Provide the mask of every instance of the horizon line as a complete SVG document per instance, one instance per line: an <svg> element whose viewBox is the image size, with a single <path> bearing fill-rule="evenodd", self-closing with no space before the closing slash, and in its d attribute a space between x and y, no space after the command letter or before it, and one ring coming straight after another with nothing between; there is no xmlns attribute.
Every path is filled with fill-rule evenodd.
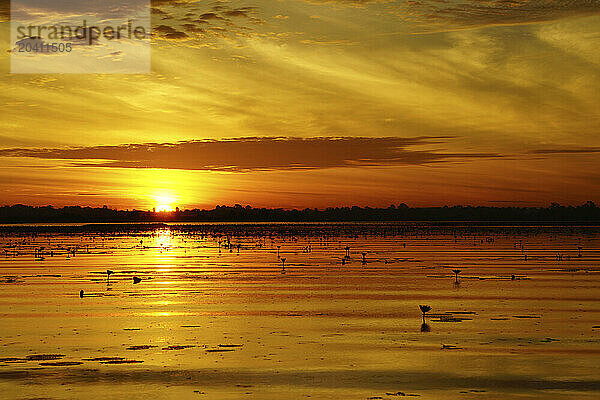
<svg viewBox="0 0 600 400"><path fill-rule="evenodd" d="M149 212L158 214L160 213L164 214L191 211L212 211L223 208L262 210L295 211L323 211L341 209L364 209L379 210L402 209L433 209L456 208L486 208L497 209L508 208L531 209L569 208L588 207L597 207L594 201L589 200L580 204L563 204L553 201L549 202L547 206L505 205L459 204L453 204L422 206L411 206L403 202L396 204L391 204L387 207L363 205L341 205L325 207L294 207L290 208L273 206L267 207L255 207L251 205L244 205L237 203L233 205L217 204L210 208L201 208L197 207L185 208L175 206L168 210L157 210L156 207L145 209L131 208L121 209L106 205L99 206L85 205L71 205L55 206L51 204L41 205L31 205L20 203L0 205L0 209L5 208L19 207L32 208L41 208L58 210L72 208L84 208L122 212ZM517 201L513 202L510 201L502 202L507 204L530 203Z"/></svg>

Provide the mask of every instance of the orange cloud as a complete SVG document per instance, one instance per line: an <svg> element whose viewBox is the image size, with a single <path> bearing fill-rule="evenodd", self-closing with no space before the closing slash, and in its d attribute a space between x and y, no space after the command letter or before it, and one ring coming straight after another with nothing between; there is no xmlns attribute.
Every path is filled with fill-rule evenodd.
<svg viewBox="0 0 600 400"><path fill-rule="evenodd" d="M26 157L46 159L77 160L100 160L96 163L75 163L74 166L86 166L128 168L149 168L245 172L249 171L315 169L343 167L386 166L403 165L420 165L459 160L486 158L498 158L502 155L487 153L456 153L437 150L418 150L411 147L422 145L440 144L450 138L442 137L415 137L411 138L389 137L368 138L364 137L318 137L312 138L253 137L219 140L201 140L172 143L154 143L85 147L61 149L57 148L41 149L8 149L0 150L0 157Z"/></svg>

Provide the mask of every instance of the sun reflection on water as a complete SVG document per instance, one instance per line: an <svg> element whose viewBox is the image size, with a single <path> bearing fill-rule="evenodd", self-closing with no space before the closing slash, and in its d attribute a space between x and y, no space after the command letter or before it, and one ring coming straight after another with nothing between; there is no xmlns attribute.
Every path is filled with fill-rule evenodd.
<svg viewBox="0 0 600 400"><path fill-rule="evenodd" d="M154 232L156 245L161 248L167 249L170 248L173 238L173 236L170 229L169 228L165 228L163 229L159 229Z"/></svg>

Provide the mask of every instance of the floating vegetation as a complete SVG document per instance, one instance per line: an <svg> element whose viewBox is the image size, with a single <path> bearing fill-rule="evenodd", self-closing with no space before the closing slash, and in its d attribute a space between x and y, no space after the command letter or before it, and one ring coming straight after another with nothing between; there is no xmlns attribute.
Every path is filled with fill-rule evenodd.
<svg viewBox="0 0 600 400"><path fill-rule="evenodd" d="M461 322L467 320L472 320L472 318L454 317L455 316L448 314L450 315L440 315L439 318L430 320L433 322Z"/></svg>
<svg viewBox="0 0 600 400"><path fill-rule="evenodd" d="M0 277L0 283L10 284L14 283L18 283L21 281L18 276L4 276Z"/></svg>
<svg viewBox="0 0 600 400"><path fill-rule="evenodd" d="M23 363L28 361L27 359L12 357L9 357L5 358L0 358L0 362L5 363Z"/></svg>
<svg viewBox="0 0 600 400"><path fill-rule="evenodd" d="M429 316L432 322L459 322L472 320L472 318L464 317L460 315L474 315L477 313L468 311L463 312L449 312L434 314L430 314Z"/></svg>
<svg viewBox="0 0 600 400"><path fill-rule="evenodd" d="M415 394L407 393L400 391L396 391L398 392L387 392L386 391L385 396L389 396L408 397L418 397L421 395ZM367 400L380 400L385 398L382 396L373 396L371 397L367 397Z"/></svg>
<svg viewBox="0 0 600 400"><path fill-rule="evenodd" d="M441 350L455 350L462 349L462 347L459 347L454 345L450 345L442 344Z"/></svg>
<svg viewBox="0 0 600 400"><path fill-rule="evenodd" d="M43 362L39 363L39 365L44 366L72 366L84 364L82 362L70 361L59 361L57 362Z"/></svg>
<svg viewBox="0 0 600 400"><path fill-rule="evenodd" d="M579 272L587 272L587 270L583 268L557 268L559 269L554 268L556 269L548 269L549 272L568 272L572 273Z"/></svg>
<svg viewBox="0 0 600 400"><path fill-rule="evenodd" d="M196 347L197 346L191 345L169 345L171 346L163 347L162 350L179 350Z"/></svg>
<svg viewBox="0 0 600 400"><path fill-rule="evenodd" d="M227 352L234 351L236 347L237 348L243 347L243 345L239 344L218 344L216 348L206 349L206 352Z"/></svg>
<svg viewBox="0 0 600 400"><path fill-rule="evenodd" d="M87 361L101 361L99 362L108 361L115 361L124 360L124 357L98 357L94 358L86 358L82 360Z"/></svg>
<svg viewBox="0 0 600 400"><path fill-rule="evenodd" d="M58 359L63 358L66 356L62 354L36 354L32 355L29 355L25 357L29 361L37 361L54 360Z"/></svg>
<svg viewBox="0 0 600 400"><path fill-rule="evenodd" d="M387 396L391 396L414 397L421 396L417 394L411 394L402 392L398 391L400 392L390 392L386 393Z"/></svg>
<svg viewBox="0 0 600 400"><path fill-rule="evenodd" d="M143 350L159 347L155 345L133 345L135 346L130 346L125 349L129 350Z"/></svg>
<svg viewBox="0 0 600 400"><path fill-rule="evenodd" d="M132 364L143 363L143 361L139 360L134 360L122 359L118 359L120 360L115 360L101 361L102 364Z"/></svg>
<svg viewBox="0 0 600 400"><path fill-rule="evenodd" d="M559 339L549 338L548 337L541 340L542 343L548 343L561 341Z"/></svg>

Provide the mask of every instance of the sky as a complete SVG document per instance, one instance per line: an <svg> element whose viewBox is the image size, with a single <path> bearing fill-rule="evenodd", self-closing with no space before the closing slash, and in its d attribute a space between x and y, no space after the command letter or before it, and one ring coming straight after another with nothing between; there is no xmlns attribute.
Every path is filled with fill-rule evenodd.
<svg viewBox="0 0 600 400"><path fill-rule="evenodd" d="M380 207L403 203L413 206L474 205L548 206L551 202L576 205L600 199L600 0L400 0L286 0L230 1L155 0L152 4L151 73L142 74L10 74L10 41L8 1L0 0L0 45L7 50L0 57L0 204L109 206L122 209L179 208L211 208L218 204L294 208L360 205ZM65 0L71 17L88 11L73 0ZM121 63L116 52L104 62Z"/></svg>

